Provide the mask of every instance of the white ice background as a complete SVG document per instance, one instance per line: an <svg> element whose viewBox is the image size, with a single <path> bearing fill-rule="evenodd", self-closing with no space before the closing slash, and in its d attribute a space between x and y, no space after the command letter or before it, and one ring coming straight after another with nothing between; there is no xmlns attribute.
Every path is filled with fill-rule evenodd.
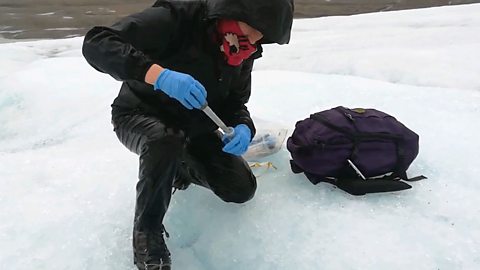
<svg viewBox="0 0 480 270"><path fill-rule="evenodd" d="M313 185L302 175L294 175L289 168L289 152L285 149L263 161L272 161L278 170L257 169L258 189L254 199L243 205L226 204L206 189L193 186L174 195L165 223L171 237L166 241L173 255L174 270L259 270L430 269L480 269L480 4L350 16L295 20L290 45L265 45L263 58L257 61L253 76L253 92L249 105L253 116L268 121L275 121L292 130L296 121L306 118L311 113L337 106L377 108L391 114L420 135L420 154L409 170L410 175L425 174L430 179L415 183L412 190L355 197L326 184ZM0 44L0 269L116 269L132 269L131 235L138 162L137 158L119 143L110 125L110 104L118 92L119 82L90 68L81 55L82 38Z"/></svg>

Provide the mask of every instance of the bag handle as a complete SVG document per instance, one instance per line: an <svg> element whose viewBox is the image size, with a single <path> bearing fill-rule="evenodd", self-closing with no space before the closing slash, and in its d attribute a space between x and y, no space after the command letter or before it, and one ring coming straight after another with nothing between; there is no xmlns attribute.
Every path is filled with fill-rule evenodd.
<svg viewBox="0 0 480 270"><path fill-rule="evenodd" d="M353 141L359 141L367 139L388 139L396 141L399 140L403 140L402 136L398 135L388 134L382 133L360 132L353 133L349 130L335 125L323 116L318 113L315 113L310 116L311 119L318 121L330 128L343 134Z"/></svg>

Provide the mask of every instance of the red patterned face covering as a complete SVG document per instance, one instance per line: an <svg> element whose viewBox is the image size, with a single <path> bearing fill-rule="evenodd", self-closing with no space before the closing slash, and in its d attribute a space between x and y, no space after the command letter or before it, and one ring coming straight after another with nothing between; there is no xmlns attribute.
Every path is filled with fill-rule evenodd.
<svg viewBox="0 0 480 270"><path fill-rule="evenodd" d="M245 35L241 30L239 26L237 21L231 20L226 20L222 19L218 21L218 32L222 40L222 44L219 49L225 54L228 65L236 66L240 65L243 61L251 56L256 50L256 46L251 44L248 39Z"/></svg>

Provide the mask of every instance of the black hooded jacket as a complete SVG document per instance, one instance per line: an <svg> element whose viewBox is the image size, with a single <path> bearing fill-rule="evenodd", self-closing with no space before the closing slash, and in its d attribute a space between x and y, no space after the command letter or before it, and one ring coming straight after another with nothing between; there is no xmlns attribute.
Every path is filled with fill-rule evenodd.
<svg viewBox="0 0 480 270"><path fill-rule="evenodd" d="M189 136L216 130L217 126L199 110L188 110L176 100L169 97L161 91L155 91L152 86L144 82L145 74L153 63L172 70L189 74L203 84L207 91L207 100L209 105L227 125L234 126L243 123L250 127L253 137L255 133L255 127L246 106L251 93L251 73L254 59L261 57L262 48L259 44L255 53L238 67L230 66L226 63L219 49L220 45L215 38L215 26L217 18L225 18L243 21L261 32L264 36L259 43L275 43L284 44L289 42L293 16L293 0L159 0L151 7L141 12L124 18L110 27L96 26L86 34L83 46L83 54L89 64L99 71L109 74L117 80L123 81L119 94L112 104L112 117L130 113L134 109L156 116L167 124L185 130Z"/></svg>

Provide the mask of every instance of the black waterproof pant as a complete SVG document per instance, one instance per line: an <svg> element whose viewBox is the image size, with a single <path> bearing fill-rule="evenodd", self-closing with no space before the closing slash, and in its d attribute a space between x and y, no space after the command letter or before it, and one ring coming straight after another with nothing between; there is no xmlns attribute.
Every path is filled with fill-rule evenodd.
<svg viewBox="0 0 480 270"><path fill-rule="evenodd" d="M135 230L156 230L160 229L171 198L173 182L185 176L189 181L207 188L211 190L224 201L228 202L243 203L252 198L256 189L256 178L243 158L228 154L222 151L223 144L219 133L214 132L193 138L189 138L182 130L167 126L159 118L139 112L133 112L130 114L112 118L115 132L121 143L131 151L139 155L139 180L136 187L137 192L134 224Z"/></svg>

